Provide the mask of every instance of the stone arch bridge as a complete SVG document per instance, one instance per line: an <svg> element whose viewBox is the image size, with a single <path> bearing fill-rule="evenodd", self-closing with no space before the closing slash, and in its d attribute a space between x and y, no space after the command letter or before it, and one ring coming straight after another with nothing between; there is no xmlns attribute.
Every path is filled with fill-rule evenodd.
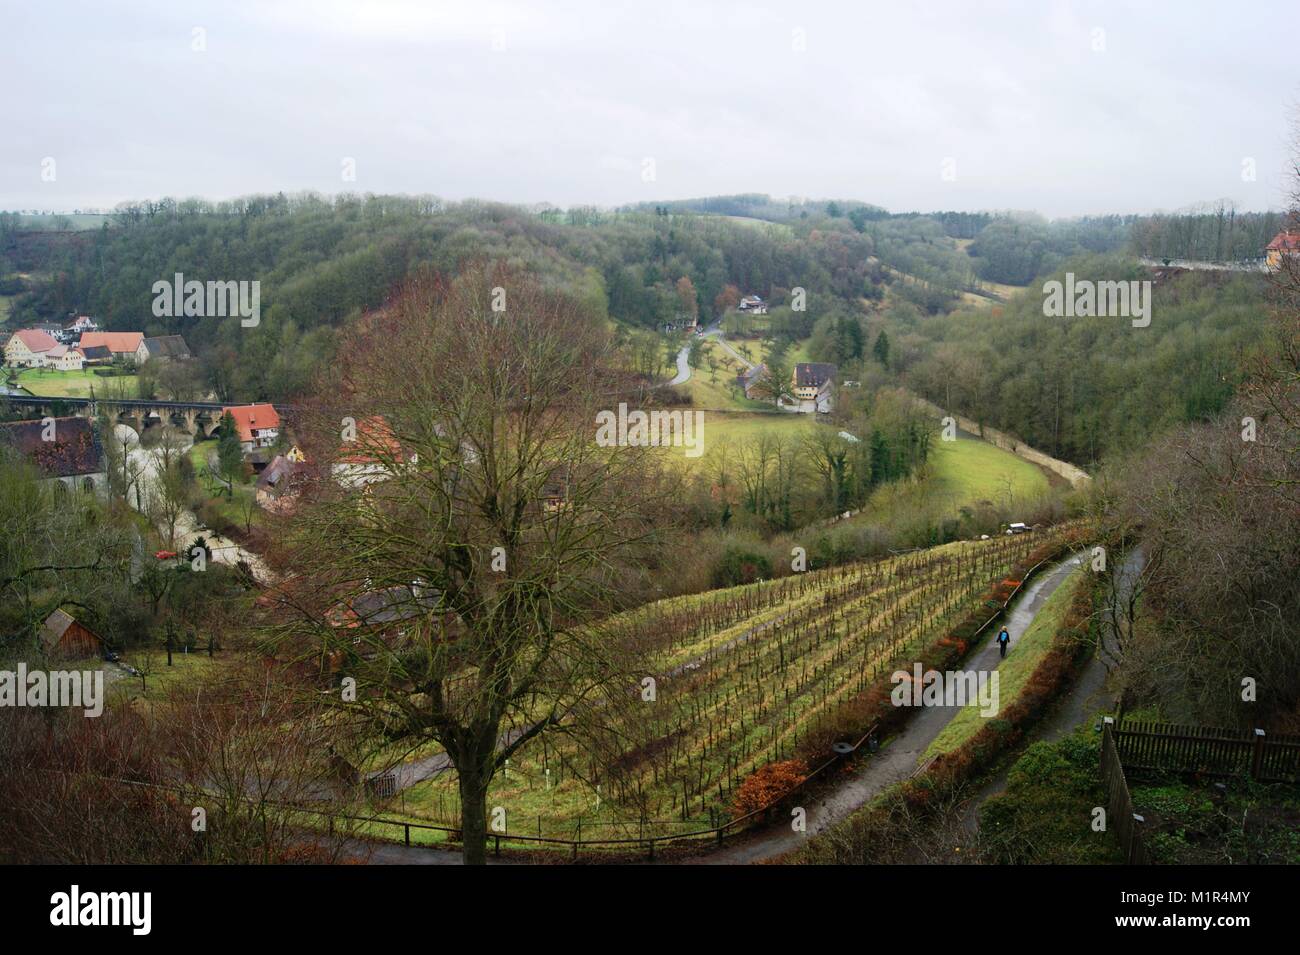
<svg viewBox="0 0 1300 955"><path fill-rule="evenodd" d="M164 424L170 424L198 438L210 437L219 424L222 408L236 406L240 403L166 401L162 400L12 395L3 395L0 400L28 412L32 417L52 415L57 411L95 419L102 411L113 423L130 425L140 435L146 428Z"/></svg>

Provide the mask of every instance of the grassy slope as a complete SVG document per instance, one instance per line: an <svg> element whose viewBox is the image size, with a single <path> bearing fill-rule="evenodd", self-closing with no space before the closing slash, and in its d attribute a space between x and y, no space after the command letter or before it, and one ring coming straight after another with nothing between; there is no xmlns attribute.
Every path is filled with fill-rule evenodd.
<svg viewBox="0 0 1300 955"><path fill-rule="evenodd" d="M801 435L816 426L809 415L787 413L741 414L710 414L705 411L704 428L706 454L726 446L737 446L741 443L752 440L766 431L780 436Z"/></svg>
<svg viewBox="0 0 1300 955"><path fill-rule="evenodd" d="M955 505L985 499L998 503L1009 497L1033 497L1050 489L1047 477L1037 466L993 445L977 439L961 438L953 442L938 441L931 456L930 493L938 498L950 498Z"/></svg>
<svg viewBox="0 0 1300 955"><path fill-rule="evenodd" d="M880 487L862 511L852 519L851 523L880 523L901 508L931 507L936 514L953 514L961 507L987 501L997 504L1019 500L1030 500L1049 491L1050 485L1044 473L1035 466L1010 453L975 438L960 438L954 442L935 441L927 470L918 480Z"/></svg>
<svg viewBox="0 0 1300 955"><path fill-rule="evenodd" d="M1110 833L1093 832L1090 825L1094 807L1106 805L1107 796L1098 772L1100 736L1087 723L1071 735L1054 742L1039 741L1030 745L1009 772L1007 789L987 801L980 812L980 841L993 862L1026 864L1122 864L1124 860L1116 838Z"/></svg>
<svg viewBox="0 0 1300 955"><path fill-rule="evenodd" d="M1084 570L1080 567L1046 600L1028 629L1014 644L1007 658L998 666L999 682L998 702L1000 711L1013 703L1048 649L1066 614L1077 587L1085 581ZM925 758L956 749L981 730L986 717L982 716L977 703L964 708L927 748Z"/></svg>

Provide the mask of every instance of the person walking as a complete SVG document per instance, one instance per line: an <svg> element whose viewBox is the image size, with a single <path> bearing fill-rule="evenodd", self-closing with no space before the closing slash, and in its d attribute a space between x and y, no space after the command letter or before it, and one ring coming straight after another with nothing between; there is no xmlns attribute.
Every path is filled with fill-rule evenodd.
<svg viewBox="0 0 1300 955"><path fill-rule="evenodd" d="M997 642L999 646L1001 658L1005 658L1009 644L1010 639L1008 630L1004 626L997 635Z"/></svg>

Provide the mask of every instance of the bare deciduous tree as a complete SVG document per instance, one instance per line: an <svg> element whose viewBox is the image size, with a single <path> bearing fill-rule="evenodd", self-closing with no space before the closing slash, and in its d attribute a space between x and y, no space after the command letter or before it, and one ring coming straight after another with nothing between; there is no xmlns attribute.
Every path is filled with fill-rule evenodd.
<svg viewBox="0 0 1300 955"><path fill-rule="evenodd" d="M287 652L333 661L357 681L356 711L372 732L416 746L434 741L444 747L459 779L465 860L485 862L488 786L499 766L538 734L575 726L573 717L626 678L617 646L603 638L596 620L628 588L665 515L656 452L597 443L596 424L612 350L604 329L565 299L506 269L475 266L450 283L416 280L386 312L367 316L342 346L337 378L299 427L318 470L314 484L283 540L280 645Z"/></svg>

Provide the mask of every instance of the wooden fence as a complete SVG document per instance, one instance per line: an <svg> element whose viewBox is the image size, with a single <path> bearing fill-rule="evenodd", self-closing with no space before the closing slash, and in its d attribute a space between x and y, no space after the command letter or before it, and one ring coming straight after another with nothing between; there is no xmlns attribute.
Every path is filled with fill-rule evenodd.
<svg viewBox="0 0 1300 955"><path fill-rule="evenodd" d="M1242 730L1145 722L1126 721L1113 729L1114 744L1119 758L1125 768L1157 771L1198 773L1215 776L1247 776L1259 782L1300 783L1300 737L1282 734L1270 734L1261 729Z"/></svg>
<svg viewBox="0 0 1300 955"><path fill-rule="evenodd" d="M1107 819L1108 827L1115 832L1121 846L1125 851L1128 864L1151 864L1140 830L1141 817L1136 814L1128 787L1120 754L1117 748L1113 720L1107 718L1104 724L1101 751L1101 775L1108 792Z"/></svg>

